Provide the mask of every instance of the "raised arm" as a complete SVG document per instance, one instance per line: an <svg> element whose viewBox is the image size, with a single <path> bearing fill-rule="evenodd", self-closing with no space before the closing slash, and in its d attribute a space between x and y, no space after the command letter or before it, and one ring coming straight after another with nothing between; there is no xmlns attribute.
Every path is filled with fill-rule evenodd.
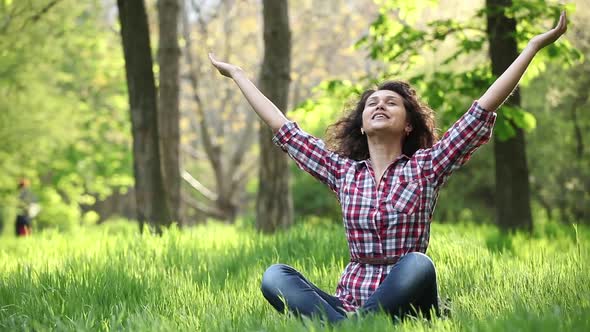
<svg viewBox="0 0 590 332"><path fill-rule="evenodd" d="M265 96L257 88L247 77L243 70L239 67L234 65L216 60L210 52L209 57L211 62L218 70L221 74L234 80L251 106L261 119L276 133L288 120L282 112Z"/></svg>
<svg viewBox="0 0 590 332"><path fill-rule="evenodd" d="M297 166L329 186L334 192L338 193L343 173L350 165L351 161L336 154L326 148L323 141L301 130L296 123L288 120L284 115L269 99L264 96L246 76L242 69L234 65L218 61L209 53L210 60L222 75L232 78L236 83L252 107L259 116L274 132L273 142L289 155L296 162Z"/></svg>
<svg viewBox="0 0 590 332"><path fill-rule="evenodd" d="M538 51L544 47L556 41L567 29L567 23L565 11L563 11L556 27L547 32L536 36L531 39L526 47L513 63L509 67L488 89L479 100L479 105L486 110L490 111L494 111L505 101L515 88L530 63Z"/></svg>

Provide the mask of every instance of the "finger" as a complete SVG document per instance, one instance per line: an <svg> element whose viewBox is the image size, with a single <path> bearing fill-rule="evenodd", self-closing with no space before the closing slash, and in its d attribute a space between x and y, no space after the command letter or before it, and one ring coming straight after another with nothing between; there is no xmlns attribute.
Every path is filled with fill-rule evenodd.
<svg viewBox="0 0 590 332"><path fill-rule="evenodd" d="M565 27L566 17L565 11L562 11L560 17L558 25L559 29L561 30Z"/></svg>
<svg viewBox="0 0 590 332"><path fill-rule="evenodd" d="M560 15L560 16L557 23L553 29L551 30L557 31L561 29L562 22L563 16L563 11Z"/></svg>

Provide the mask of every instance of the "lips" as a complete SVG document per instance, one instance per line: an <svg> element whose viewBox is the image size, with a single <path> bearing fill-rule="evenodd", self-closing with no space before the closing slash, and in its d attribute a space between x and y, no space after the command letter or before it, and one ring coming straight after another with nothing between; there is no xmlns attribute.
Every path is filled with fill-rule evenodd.
<svg viewBox="0 0 590 332"><path fill-rule="evenodd" d="M378 112L374 114L373 114L371 119L389 119L389 117L384 113Z"/></svg>

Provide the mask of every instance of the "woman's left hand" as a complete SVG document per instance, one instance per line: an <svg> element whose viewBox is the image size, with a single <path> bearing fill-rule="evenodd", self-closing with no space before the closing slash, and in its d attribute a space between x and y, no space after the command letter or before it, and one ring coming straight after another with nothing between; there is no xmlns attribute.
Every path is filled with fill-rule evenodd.
<svg viewBox="0 0 590 332"><path fill-rule="evenodd" d="M231 78L234 78L235 73L242 70L241 69L241 68L232 64L231 64L224 62L219 61L215 59L212 53L209 53L209 58L214 67L224 76Z"/></svg>
<svg viewBox="0 0 590 332"><path fill-rule="evenodd" d="M529 44L539 50L550 44L554 42L562 35L566 32L567 28L567 21L566 12L562 11L559 21L556 27L542 34L538 35L534 37L530 40Z"/></svg>

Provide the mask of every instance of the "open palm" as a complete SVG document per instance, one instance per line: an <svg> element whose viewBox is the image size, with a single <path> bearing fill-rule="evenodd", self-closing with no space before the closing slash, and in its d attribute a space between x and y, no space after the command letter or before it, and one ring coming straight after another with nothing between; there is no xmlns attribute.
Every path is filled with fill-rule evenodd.
<svg viewBox="0 0 590 332"><path fill-rule="evenodd" d="M559 22L556 27L542 34L536 36L531 39L530 43L541 49L550 44L554 42L562 35L566 32L567 28L567 19L565 11L563 11L560 16Z"/></svg>
<svg viewBox="0 0 590 332"><path fill-rule="evenodd" d="M209 58L211 62L220 73L225 76L228 77L232 78L234 73L240 69L239 67L228 63L219 61L214 58L212 53L209 53Z"/></svg>

